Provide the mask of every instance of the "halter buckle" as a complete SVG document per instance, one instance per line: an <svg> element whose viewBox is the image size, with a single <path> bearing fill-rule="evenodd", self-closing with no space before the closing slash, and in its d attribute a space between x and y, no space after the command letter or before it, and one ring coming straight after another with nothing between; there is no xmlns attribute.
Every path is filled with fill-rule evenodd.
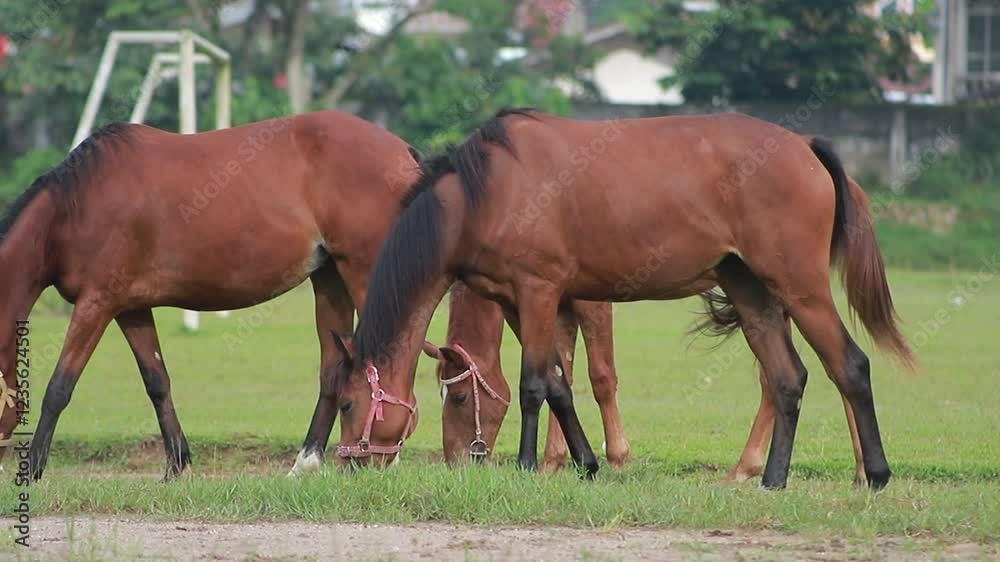
<svg viewBox="0 0 1000 562"><path fill-rule="evenodd" d="M484 459L488 452L488 448L486 442L478 438L470 443L469 451L472 458L478 461Z"/></svg>
<svg viewBox="0 0 1000 562"><path fill-rule="evenodd" d="M358 447L359 452L363 453L363 454L368 452L370 448L370 443L367 439L363 439L358 442L357 448Z"/></svg>

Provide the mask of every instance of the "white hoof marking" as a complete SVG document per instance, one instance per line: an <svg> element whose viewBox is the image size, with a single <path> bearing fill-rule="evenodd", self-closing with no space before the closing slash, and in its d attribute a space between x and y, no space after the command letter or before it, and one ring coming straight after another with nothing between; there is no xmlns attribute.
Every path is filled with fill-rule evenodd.
<svg viewBox="0 0 1000 562"><path fill-rule="evenodd" d="M318 453L314 452L305 457L304 451L300 451L293 467L288 474L288 477L295 477L310 472L314 472L318 470L322 464L321 458Z"/></svg>

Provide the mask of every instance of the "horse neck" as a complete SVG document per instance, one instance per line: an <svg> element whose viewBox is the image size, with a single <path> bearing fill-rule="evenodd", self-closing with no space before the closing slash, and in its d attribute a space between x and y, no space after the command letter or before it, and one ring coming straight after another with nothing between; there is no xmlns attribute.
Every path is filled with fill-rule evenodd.
<svg viewBox="0 0 1000 562"><path fill-rule="evenodd" d="M49 243L51 229L56 216L56 206L48 190L42 190L22 211L0 244L0 270L4 278L0 282L0 369L5 373L13 371L14 332L17 320L26 320L34 304L51 279Z"/></svg>
<svg viewBox="0 0 1000 562"><path fill-rule="evenodd" d="M449 306L449 318L447 334L448 345L460 344L475 358L480 361L484 373L499 373L499 354L502 338L504 317L500 305L477 294L463 284L457 283L451 287Z"/></svg>
<svg viewBox="0 0 1000 562"><path fill-rule="evenodd" d="M413 305L403 324L404 328L398 333L389 345L385 355L373 359L374 363L378 366L382 374L382 384L399 397L408 397L412 395L415 379L416 366L424 343L431 318L438 304L446 292L452 281L446 276L442 277L423 290L421 297Z"/></svg>

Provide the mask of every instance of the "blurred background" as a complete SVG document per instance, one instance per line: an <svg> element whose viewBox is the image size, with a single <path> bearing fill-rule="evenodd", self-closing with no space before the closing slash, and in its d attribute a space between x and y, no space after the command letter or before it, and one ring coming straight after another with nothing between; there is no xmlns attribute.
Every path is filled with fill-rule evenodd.
<svg viewBox="0 0 1000 562"><path fill-rule="evenodd" d="M386 127L426 153L459 141L478 123L502 106L532 106L562 115L591 119L740 110L804 133L826 136L835 142L851 173L872 196L879 236L890 265L912 268L978 269L1000 239L1000 33L1000 0L753 0L749 1L605 0L0 0L0 206L4 205L68 152L108 34L117 30L189 29L228 50L232 57L232 124L331 107L355 113ZM123 46L95 125L128 120L149 61L155 52L177 45ZM169 130L179 130L177 80L164 80L157 90L145 122ZM213 129L212 72L198 71L198 130Z"/></svg>

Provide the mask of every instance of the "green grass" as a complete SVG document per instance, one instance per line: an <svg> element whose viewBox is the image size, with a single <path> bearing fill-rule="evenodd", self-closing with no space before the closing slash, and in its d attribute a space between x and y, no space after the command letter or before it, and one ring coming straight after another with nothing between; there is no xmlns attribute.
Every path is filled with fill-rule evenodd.
<svg viewBox="0 0 1000 562"><path fill-rule="evenodd" d="M366 471L348 475L334 471L296 481L279 476L246 475L222 479L193 478L167 484L147 479L85 479L38 484L34 510L51 513L109 513L165 519L188 518L227 521L252 521L260 519L349 520L368 522L401 523L432 520L486 524L560 524L599 528L620 525L725 528L741 527L804 532L836 531L860 537L881 534L952 535L981 540L997 539L1000 511L996 501L1000 488L997 482L961 483L934 483L905 479L895 483L879 496L853 489L844 481L817 480L801 481L783 493L766 492L755 486L730 487L719 485L710 473L681 477L657 470L661 467L641 461L621 471L607 471L597 483L582 482L569 472L544 476L518 472L510 465L450 469L431 463L403 463L384 472Z"/></svg>
<svg viewBox="0 0 1000 562"><path fill-rule="evenodd" d="M285 519L386 521L434 520L598 526L628 525L765 528L850 535L897 534L963 537L987 541L1000 539L1000 408L998 403L1000 299L999 274L890 272L896 301L923 368L917 377L900 370L885 356L873 351L873 382L886 451L897 478L879 496L851 489L853 458L840 399L801 337L795 339L811 375L805 398L788 491L768 494L751 484L732 489L715 483L737 459L759 399L755 364L740 337L713 349L714 342L686 337L698 302L639 303L616 306L616 348L620 377L619 399L635 462L620 472L604 467L596 483L579 482L573 475L540 476L517 473L509 462L517 447L518 411L513 407L497 444L501 467L450 471L436 462L440 444L440 403L430 361L421 359L416 389L422 420L399 467L385 472L330 473L297 481L283 479L309 420L317 391L318 348L312 317L311 291L303 287L256 311L239 311L227 320L204 314L201 333L183 334L178 310L158 310L160 334L173 384L174 401L195 454L195 476L165 485L153 475L162 470L155 418L128 348L116 328L110 328L83 376L57 430L46 479L31 488L34 514L112 513L146 517L218 520ZM33 419L67 322L49 306L32 315ZM576 380L577 408L593 444L599 448L602 438L599 416L580 360ZM519 347L508 333L503 358L509 380L516 381ZM445 314L442 308L431 325L430 338L442 342ZM11 484L0 488L0 506L7 513L17 490Z"/></svg>

